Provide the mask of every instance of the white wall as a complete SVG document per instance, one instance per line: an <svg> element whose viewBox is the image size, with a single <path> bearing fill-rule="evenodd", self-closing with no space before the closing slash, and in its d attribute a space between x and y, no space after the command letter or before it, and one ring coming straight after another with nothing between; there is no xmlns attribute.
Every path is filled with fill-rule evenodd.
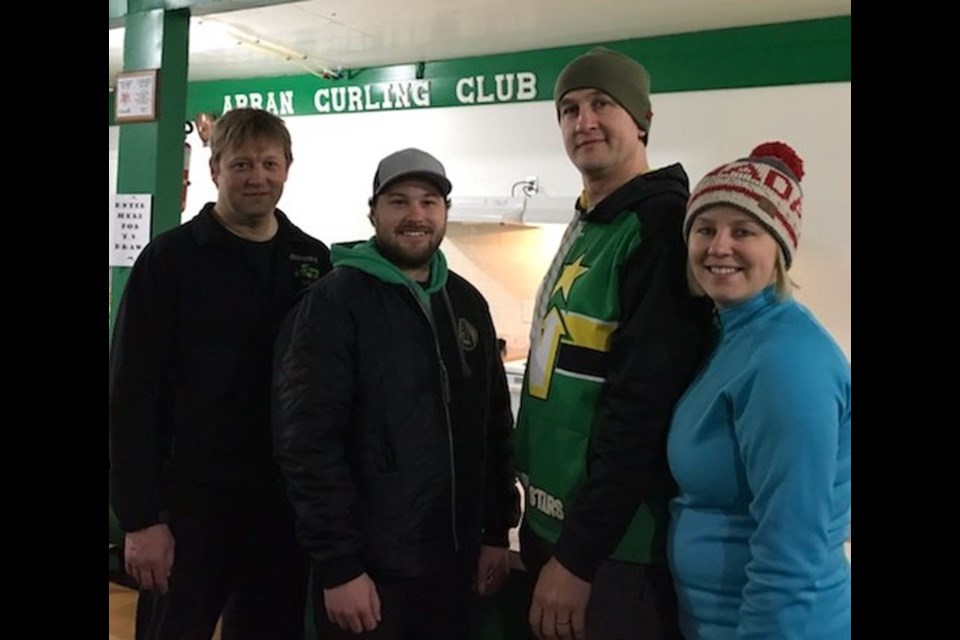
<svg viewBox="0 0 960 640"><path fill-rule="evenodd" d="M293 138L294 162L280 207L303 229L328 243L368 237L371 230L365 218L373 174L380 157L406 146L417 146L434 154L445 164L456 195L509 195L510 185L530 175L539 176L542 194L574 197L580 190L580 178L564 153L551 101L487 106L291 117L286 119ZM796 297L809 306L850 357L851 239L851 139L850 82L778 87L654 94L649 156L653 167L682 161L694 185L704 173L722 163L747 155L757 143L781 139L794 147L805 161L803 223L799 248L791 274L801 287ZM497 327L517 354L526 348L530 302L559 238L559 229L451 227L443 247L453 268L475 283L491 303ZM195 133L187 138L193 147L190 188L184 220L191 218L203 203L216 197L207 166L209 154Z"/></svg>
<svg viewBox="0 0 960 640"><path fill-rule="evenodd" d="M119 131L119 127L112 125L109 129L109 202L108 207L112 210L113 197L116 193L118 152ZM114 225L111 217L108 221L108 230L109 238L108 255L109 253L109 248L113 243Z"/></svg>

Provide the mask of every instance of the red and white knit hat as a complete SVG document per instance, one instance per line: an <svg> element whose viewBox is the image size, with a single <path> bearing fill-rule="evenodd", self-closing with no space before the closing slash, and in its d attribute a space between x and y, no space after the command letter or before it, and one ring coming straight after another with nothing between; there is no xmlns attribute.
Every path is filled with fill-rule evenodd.
<svg viewBox="0 0 960 640"><path fill-rule="evenodd" d="M801 223L802 190L799 183L804 174L802 160L790 146L781 142L767 142L756 147L749 156L718 167L710 172L699 182L688 200L683 235L688 238L694 218L710 208L723 205L737 208L752 216L773 235L783 250L787 269L790 265L799 240Z"/></svg>

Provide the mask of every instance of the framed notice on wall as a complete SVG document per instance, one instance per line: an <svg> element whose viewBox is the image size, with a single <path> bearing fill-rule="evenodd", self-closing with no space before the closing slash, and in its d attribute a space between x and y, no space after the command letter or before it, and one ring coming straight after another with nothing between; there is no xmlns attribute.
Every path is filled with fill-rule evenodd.
<svg viewBox="0 0 960 640"><path fill-rule="evenodd" d="M157 87L158 69L153 69L118 73L115 100L115 121L119 123L155 121L157 117Z"/></svg>

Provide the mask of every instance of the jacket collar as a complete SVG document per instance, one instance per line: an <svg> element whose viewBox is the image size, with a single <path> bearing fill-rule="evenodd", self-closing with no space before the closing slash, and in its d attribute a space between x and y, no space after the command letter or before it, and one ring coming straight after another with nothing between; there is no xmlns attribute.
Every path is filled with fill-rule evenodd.
<svg viewBox="0 0 960 640"><path fill-rule="evenodd" d="M224 235L230 233L217 219L213 212L214 203L208 201L194 219L196 224L192 225L193 235L199 246L221 245L229 241L229 236ZM278 224L276 239L283 239L290 233L293 226L283 212L279 209L275 209L275 214Z"/></svg>
<svg viewBox="0 0 960 640"><path fill-rule="evenodd" d="M790 302L778 300L775 286L769 285L748 299L726 308L718 310L718 317L725 334L729 334L737 331L748 324L755 318L765 313L769 310Z"/></svg>

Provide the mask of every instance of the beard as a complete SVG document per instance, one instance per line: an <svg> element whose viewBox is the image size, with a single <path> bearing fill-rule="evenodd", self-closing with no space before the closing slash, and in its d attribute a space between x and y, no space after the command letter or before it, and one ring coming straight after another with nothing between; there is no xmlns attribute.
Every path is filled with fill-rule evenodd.
<svg viewBox="0 0 960 640"><path fill-rule="evenodd" d="M413 246L406 244L403 238L398 235L403 231L397 229L398 233L386 234L377 233L375 237L375 243L381 255L402 270L414 270L428 266L442 241L445 229L441 229L438 233L433 233L421 243L417 243Z"/></svg>

